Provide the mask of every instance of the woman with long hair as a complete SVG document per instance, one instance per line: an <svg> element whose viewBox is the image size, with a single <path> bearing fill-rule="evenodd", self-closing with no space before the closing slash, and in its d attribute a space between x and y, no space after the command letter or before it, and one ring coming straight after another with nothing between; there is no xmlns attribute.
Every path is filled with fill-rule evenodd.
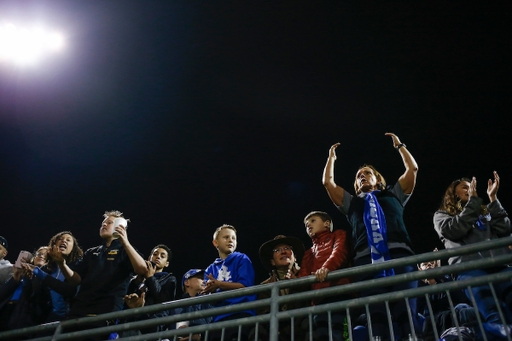
<svg viewBox="0 0 512 341"><path fill-rule="evenodd" d="M336 150L341 144L335 144L331 147L323 175L323 183L333 203L347 218L352 228L352 244L355 250L354 265L360 266L413 255L412 246L403 218L404 207L413 191L416 183L418 165L406 147L395 134L387 133L392 139L394 147L400 155L405 168L404 172L395 184L387 186L384 178L372 165L364 165L357 170L354 183L355 195L351 194L334 181L334 165L336 158ZM379 304L370 307L373 335L386 338L389 333L385 306ZM393 304L391 308L392 316L400 326L400 333L402 337L407 337L411 333L405 301L401 301ZM356 282L370 279L415 271L415 267L411 265L384 271L379 273L360 276L356 277ZM417 281L386 288L375 288L361 292L362 297L417 287ZM416 299L409 300L414 320L416 316Z"/></svg>
<svg viewBox="0 0 512 341"><path fill-rule="evenodd" d="M483 205L484 200L478 196L476 188L477 182L475 176L471 179L463 178L454 181L450 184L445 192L441 206L435 214L433 219L435 229L447 249L498 238L511 236L511 223L507 213L502 206L497 197L500 181L498 174L494 171L494 180L488 180L487 193L489 200L489 204ZM471 290L476 300L478 308L487 323L502 324L499 315L498 304L504 303L509 311L509 316L512 309L512 282L494 283L500 302L496 304L489 286L472 287ZM483 251L473 254L451 257L449 261L449 265L464 262L506 254L511 252L506 246L498 249ZM512 271L511 267L502 266L492 268L467 271L458 274L456 279L461 280L503 271ZM470 298L470 291L466 289L466 295Z"/></svg>
<svg viewBox="0 0 512 341"><path fill-rule="evenodd" d="M45 322L59 321L66 318L69 308L69 300L75 296L78 287L68 284L64 277L51 255L57 253L61 253L68 264L71 264L82 258L83 252L73 234L69 231L62 231L52 237L48 245L48 264L41 268L37 268L26 265L25 267L31 270L36 277L42 281L43 285L47 287L51 296L52 310Z"/></svg>

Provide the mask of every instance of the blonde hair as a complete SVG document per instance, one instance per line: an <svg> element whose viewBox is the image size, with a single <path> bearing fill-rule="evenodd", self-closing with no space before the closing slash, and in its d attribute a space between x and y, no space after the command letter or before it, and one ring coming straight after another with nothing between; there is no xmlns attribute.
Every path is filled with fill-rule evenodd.
<svg viewBox="0 0 512 341"><path fill-rule="evenodd" d="M218 227L215 231L213 235L213 240L216 240L220 232L225 229L230 229L234 231L236 235L237 232L233 225L223 224L222 226Z"/></svg>
<svg viewBox="0 0 512 341"><path fill-rule="evenodd" d="M130 219L126 219L123 215L123 213L117 210L114 210L110 211L105 211L104 215L102 216L105 218L111 217L112 216L118 218L125 218L127 222L130 222Z"/></svg>

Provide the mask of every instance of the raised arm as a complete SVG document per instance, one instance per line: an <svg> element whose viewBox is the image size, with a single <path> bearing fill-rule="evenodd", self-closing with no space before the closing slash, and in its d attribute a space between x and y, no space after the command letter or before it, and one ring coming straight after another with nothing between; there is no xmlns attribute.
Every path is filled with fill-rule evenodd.
<svg viewBox="0 0 512 341"><path fill-rule="evenodd" d="M341 206L343 202L344 194L344 189L336 184L334 180L334 165L336 158L336 154L335 150L341 143L337 143L330 147L329 156L327 162L324 169L323 176L323 184L327 191L329 196L334 204Z"/></svg>
<svg viewBox="0 0 512 341"><path fill-rule="evenodd" d="M492 218L490 222L490 226L493 232L499 237L505 237L510 235L512 228L510 219L507 213L501 205L497 197L497 193L499 188L500 179L496 171L494 171L494 182L489 178L488 183L487 193L489 197L490 202L487 207Z"/></svg>
<svg viewBox="0 0 512 341"><path fill-rule="evenodd" d="M48 254L49 257L53 258L56 263L69 284L76 286L81 284L81 278L79 274L69 268L66 262L62 253L55 244L52 249L49 249Z"/></svg>
<svg viewBox="0 0 512 341"><path fill-rule="evenodd" d="M384 135L392 137L394 147L398 149L405 167L405 171L399 179L398 181L400 184L404 193L407 194L411 194L413 191L416 183L416 179L418 170L418 166L414 158L411 154L407 149L405 145L400 142L399 137L392 133L387 133Z"/></svg>
<svg viewBox="0 0 512 341"><path fill-rule="evenodd" d="M148 268L146 262L141 256L134 248L129 241L127 236L127 232L125 226L119 225L115 230L119 235L119 240L125 249L133 267L135 273L139 275L144 275L148 272Z"/></svg>

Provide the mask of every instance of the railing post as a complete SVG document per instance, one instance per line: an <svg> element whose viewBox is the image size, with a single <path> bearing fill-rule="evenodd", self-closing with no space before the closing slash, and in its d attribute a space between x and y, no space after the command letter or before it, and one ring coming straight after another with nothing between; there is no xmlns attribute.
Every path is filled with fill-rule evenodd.
<svg viewBox="0 0 512 341"><path fill-rule="evenodd" d="M277 318L277 314L279 310L278 298L279 296L279 287L275 286L273 286L271 290L271 294L270 315L270 341L278 341L279 322Z"/></svg>

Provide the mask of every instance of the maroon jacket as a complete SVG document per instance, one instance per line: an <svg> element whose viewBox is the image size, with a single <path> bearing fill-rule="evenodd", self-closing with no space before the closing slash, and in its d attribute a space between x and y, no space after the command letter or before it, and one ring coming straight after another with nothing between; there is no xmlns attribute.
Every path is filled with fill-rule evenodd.
<svg viewBox="0 0 512 341"><path fill-rule="evenodd" d="M346 236L346 231L342 230L335 230L333 233L327 230L312 236L313 246L306 251L297 277L302 277L311 275L321 268L326 268L332 271L349 267L350 262L349 258L350 250L349 242ZM312 284L312 290L350 283L349 279L344 278L333 281L328 281Z"/></svg>

